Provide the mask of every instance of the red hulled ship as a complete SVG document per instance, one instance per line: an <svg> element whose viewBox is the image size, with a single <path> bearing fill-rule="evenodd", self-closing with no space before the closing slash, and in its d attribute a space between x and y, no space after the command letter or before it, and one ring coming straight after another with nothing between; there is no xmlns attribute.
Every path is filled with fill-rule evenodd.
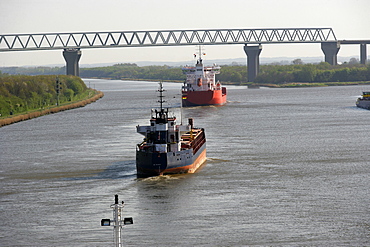
<svg viewBox="0 0 370 247"><path fill-rule="evenodd" d="M220 66L215 66L217 65L207 67L203 65L201 55L201 51L195 67L189 67L187 66L182 69L184 74L186 74L186 80L182 89L182 105L185 107L194 106L217 105L222 105L226 103L227 94L226 87L222 87L221 82L215 82L215 75L220 73Z"/></svg>

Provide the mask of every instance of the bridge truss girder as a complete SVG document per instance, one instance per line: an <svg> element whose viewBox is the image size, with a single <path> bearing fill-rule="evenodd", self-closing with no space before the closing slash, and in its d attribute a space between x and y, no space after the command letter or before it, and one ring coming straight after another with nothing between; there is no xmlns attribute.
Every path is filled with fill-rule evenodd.
<svg viewBox="0 0 370 247"><path fill-rule="evenodd" d="M11 51L42 50L69 49L104 48L131 47L156 46L206 45L237 44L256 44L279 43L319 43L337 40L332 28L281 28L279 29L224 29L202 30L183 30L161 31L131 31L109 32L61 33L27 34L16 34L0 35L0 52Z"/></svg>

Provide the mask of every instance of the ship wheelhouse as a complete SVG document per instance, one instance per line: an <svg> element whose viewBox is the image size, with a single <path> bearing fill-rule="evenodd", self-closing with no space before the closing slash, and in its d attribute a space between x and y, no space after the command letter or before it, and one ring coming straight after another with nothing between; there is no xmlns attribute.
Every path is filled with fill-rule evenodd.
<svg viewBox="0 0 370 247"><path fill-rule="evenodd" d="M220 84L215 82L215 75L220 73L220 66L212 65L214 66L207 66L209 67L203 66L202 59L198 59L195 67L189 67L187 66L182 69L183 72L186 76L186 80L183 87L183 91L200 91L217 90L221 90Z"/></svg>
<svg viewBox="0 0 370 247"><path fill-rule="evenodd" d="M368 92L363 92L362 97L362 99L366 100L370 100L370 91Z"/></svg>
<svg viewBox="0 0 370 247"><path fill-rule="evenodd" d="M164 102L162 93L164 91L161 83L160 94L160 110L156 109L151 111L150 126L137 126L137 132L145 136L144 141L140 144L138 144L138 151L147 152L156 152L160 153L177 152L181 150L181 135L184 133L189 132L191 127L190 123L187 125L176 125L176 116L169 116L168 108L166 109L163 108L163 104Z"/></svg>

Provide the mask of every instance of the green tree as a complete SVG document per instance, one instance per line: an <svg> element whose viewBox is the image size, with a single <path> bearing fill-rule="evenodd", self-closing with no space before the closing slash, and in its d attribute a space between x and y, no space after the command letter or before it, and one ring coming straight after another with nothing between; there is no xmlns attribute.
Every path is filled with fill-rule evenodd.
<svg viewBox="0 0 370 247"><path fill-rule="evenodd" d="M295 59L291 62L295 65L302 65L303 63L304 62L300 59Z"/></svg>
<svg viewBox="0 0 370 247"><path fill-rule="evenodd" d="M73 100L74 92L72 89L69 88L65 90L64 95L67 99L68 101L72 101Z"/></svg>
<svg viewBox="0 0 370 247"><path fill-rule="evenodd" d="M326 70L324 71L320 70L318 71L317 71L315 79L316 82L328 82L332 81L332 74L333 74L331 70Z"/></svg>
<svg viewBox="0 0 370 247"><path fill-rule="evenodd" d="M305 67L304 65L300 71L298 71L294 72L294 77L295 81L300 82L313 82L315 78L316 74L316 67L311 64L307 64Z"/></svg>
<svg viewBox="0 0 370 247"><path fill-rule="evenodd" d="M341 69L333 71L333 75L332 77L333 81L343 82L348 80L348 77L350 69L347 67Z"/></svg>

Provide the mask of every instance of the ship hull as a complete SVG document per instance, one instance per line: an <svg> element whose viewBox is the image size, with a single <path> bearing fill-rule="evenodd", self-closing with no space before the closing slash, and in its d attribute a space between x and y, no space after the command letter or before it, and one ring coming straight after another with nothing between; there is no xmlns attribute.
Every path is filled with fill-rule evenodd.
<svg viewBox="0 0 370 247"><path fill-rule="evenodd" d="M366 109L370 110L370 100L358 100L356 103L357 107Z"/></svg>
<svg viewBox="0 0 370 247"><path fill-rule="evenodd" d="M136 151L136 160L137 176L154 176L170 174L193 173L206 161L206 144L202 144L204 145L193 155L193 149L189 149L181 151L164 153Z"/></svg>
<svg viewBox="0 0 370 247"><path fill-rule="evenodd" d="M226 93L226 89L227 88L223 87L219 90L197 91L183 91L182 94L182 104L184 107L195 106L218 105L222 105L226 103L227 94Z"/></svg>

